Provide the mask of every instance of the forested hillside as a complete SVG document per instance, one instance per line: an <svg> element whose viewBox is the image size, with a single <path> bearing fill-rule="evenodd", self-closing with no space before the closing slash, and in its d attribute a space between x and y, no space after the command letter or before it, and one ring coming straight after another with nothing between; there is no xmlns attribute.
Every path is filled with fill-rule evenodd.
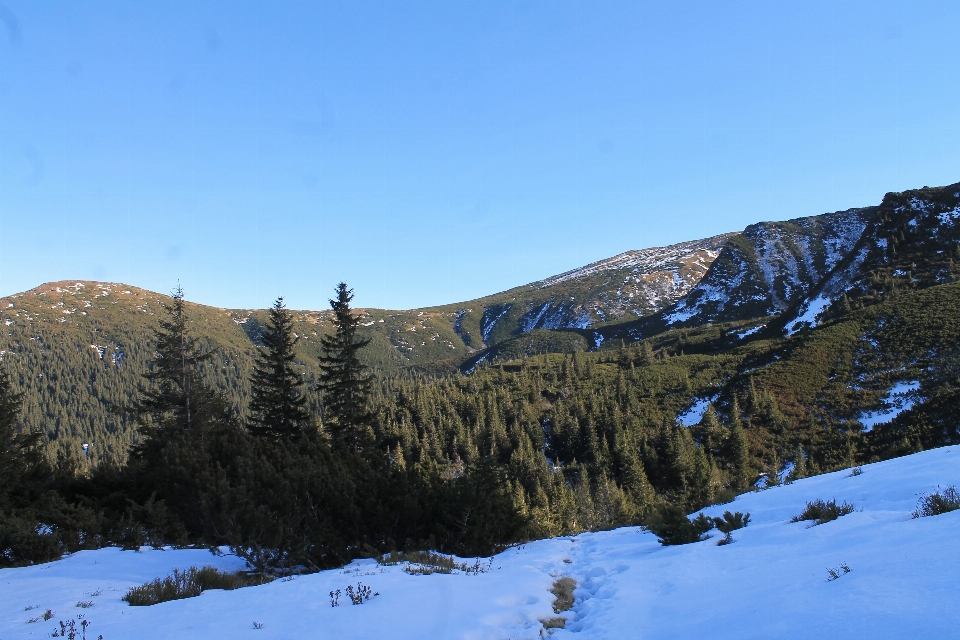
<svg viewBox="0 0 960 640"><path fill-rule="evenodd" d="M487 553L510 542L628 524L687 527L686 512L727 500L744 491L960 441L960 185L888 195L877 208L781 225L767 225L731 240L693 292L672 307L642 319L588 328L520 331L467 358L452 309L406 312L349 309L350 290L340 283L330 312L290 312L279 301L267 312L239 312L193 305L133 288L92 283L56 284L6 299L3 316L10 343L3 353L3 449L20 470L0 494L8 563L44 558L59 551L116 542L127 545L166 541L229 545L266 575L337 565L361 554L428 548L460 553ZM776 227L790 231L775 242L796 248L798 228L813 236L804 249L730 273L750 237L769 247ZM416 370L396 365L404 353L399 339L428 354L460 349L460 357L423 358ZM58 438L44 460L30 428ZM856 237L835 233L852 218L867 221ZM681 310L704 309L703 322L671 320ZM747 296L777 313L755 317L756 308L738 302ZM87 457L77 452L89 437Z"/></svg>
<svg viewBox="0 0 960 640"><path fill-rule="evenodd" d="M171 297L124 284L72 281L52 283L0 300L4 332L0 340L0 359L11 373L15 387L26 392L22 421L24 429L42 431L58 448L78 451L82 443L89 443L87 461L95 465L101 460L123 461L136 430L112 408L130 404L152 353L153 332ZM586 351L591 346L582 335L545 332L542 327L586 326L621 317L657 310L676 301L698 282L729 237L721 236L668 247L631 252L536 283L465 303L410 311L362 310L360 333L371 341L362 354L363 361L382 376L411 375L442 376L454 374L476 350L538 329L532 343L525 339L525 353ZM190 304L195 331L217 356L201 365L207 382L230 398L233 410L245 416L251 363L268 315L266 310L232 310ZM315 389L320 336L331 331L328 311L296 311L294 315L298 362L307 385ZM311 396L311 407L317 411L316 396Z"/></svg>

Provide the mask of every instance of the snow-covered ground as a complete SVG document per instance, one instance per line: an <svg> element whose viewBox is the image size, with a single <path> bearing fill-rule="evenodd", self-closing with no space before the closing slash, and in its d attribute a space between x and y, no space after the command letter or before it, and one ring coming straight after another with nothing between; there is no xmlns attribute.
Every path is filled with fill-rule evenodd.
<svg viewBox="0 0 960 640"><path fill-rule="evenodd" d="M232 591L209 591L198 597L147 607L130 607L119 599L129 587L169 573L174 568L208 564L231 570L243 564L235 557L216 557L203 550L103 550L77 553L51 564L0 571L0 639L49 637L56 621L83 614L91 623L88 637L105 639L294 638L538 638L543 631L539 619L552 617L550 586L556 576L571 575L579 584L566 629L555 632L554 637L625 638L937 638L960 637L960 543L960 512L911 520L919 496L960 482L960 445L861 467L861 476L842 471L739 497L734 503L704 510L710 516L731 510L751 513L750 526L733 533L734 544L718 546L719 533L699 544L661 547L653 535L632 528L540 541L511 549L495 557L490 571L479 575L407 575L400 566L378 567L374 561L358 561L348 567ZM821 526L788 522L812 499L852 501L857 511ZM359 606L330 606L328 592L359 581L382 594ZM852 570L829 582L827 570L844 563ZM48 608L57 612L53 620L27 623ZM93 601L93 608L76 608L80 601Z"/></svg>

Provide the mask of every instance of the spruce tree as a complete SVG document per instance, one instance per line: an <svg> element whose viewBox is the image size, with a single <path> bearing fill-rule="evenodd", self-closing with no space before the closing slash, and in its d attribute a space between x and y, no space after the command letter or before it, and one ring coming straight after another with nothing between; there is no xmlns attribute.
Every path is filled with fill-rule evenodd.
<svg viewBox="0 0 960 640"><path fill-rule="evenodd" d="M641 358L640 359L640 366L645 367L650 366L655 360L653 351L649 341L645 340L643 342Z"/></svg>
<svg viewBox="0 0 960 640"><path fill-rule="evenodd" d="M206 384L199 365L212 357L214 352L204 349L190 333L190 325L182 290L178 287L157 332L154 358L144 376L150 385L139 390L139 397L131 410L140 425L141 440L131 449L129 467L131 482L129 496L137 502L145 502L154 498L164 502L188 532L203 531L212 511L203 506L207 491L224 489L222 470L235 460L243 447L241 429L222 395Z"/></svg>
<svg viewBox="0 0 960 640"><path fill-rule="evenodd" d="M0 369L0 509L8 505L9 500L26 497L23 484L34 484L38 480L32 472L47 470L41 448L41 434L36 432L30 433L18 433L17 422L21 412L23 393L14 392L7 372Z"/></svg>
<svg viewBox="0 0 960 640"><path fill-rule="evenodd" d="M749 469L750 461L749 445L740 415L739 405L736 398L733 399L730 415L730 435L727 442L727 457L731 464L731 487L736 491L744 491L749 487L751 470Z"/></svg>
<svg viewBox="0 0 960 640"><path fill-rule="evenodd" d="M294 348L299 339L294 336L291 312L284 307L283 297L279 297L271 309L268 323L262 336L264 347L258 351L251 378L252 388L250 404L249 430L256 436L274 438L296 438L302 431L310 417L304 406L307 398L301 392L303 383L294 369L295 357Z"/></svg>
<svg viewBox="0 0 960 640"><path fill-rule="evenodd" d="M155 426L162 423L175 424L187 432L193 429L202 404L210 400L210 392L202 380L198 368L200 363L212 357L213 352L203 352L196 339L189 334L183 289L179 285L173 293L173 304L165 307L169 317L160 321L160 327L156 332L155 357L148 370L143 376L150 384L148 388L142 388L134 410L143 423L147 417L153 420Z"/></svg>
<svg viewBox="0 0 960 640"><path fill-rule="evenodd" d="M372 415L368 407L368 397L371 385L371 377L358 357L359 351L369 343L369 339L358 339L356 334L361 318L351 312L350 303L353 298L353 291L342 281L336 288L337 298L329 301L333 312L334 334L321 336L322 353L319 360L324 426L331 433L335 445L344 446L355 451L360 450L369 438Z"/></svg>
<svg viewBox="0 0 960 640"><path fill-rule="evenodd" d="M790 482L807 477L808 474L805 455L801 445L797 444L793 460L794 465L789 478Z"/></svg>

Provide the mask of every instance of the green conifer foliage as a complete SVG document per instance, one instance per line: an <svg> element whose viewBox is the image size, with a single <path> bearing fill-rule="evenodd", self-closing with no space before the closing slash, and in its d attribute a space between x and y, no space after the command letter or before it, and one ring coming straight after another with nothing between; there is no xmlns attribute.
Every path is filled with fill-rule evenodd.
<svg viewBox="0 0 960 640"><path fill-rule="evenodd" d="M358 356L359 351L369 343L369 339L358 339L356 335L361 317L354 314L349 306L354 293L342 281L336 288L337 298L329 301L333 312L334 335L321 337L322 353L319 359L320 375L320 387L323 397L323 416L324 426L332 435L335 444L359 451L370 438L370 424L372 415L368 405L368 398L371 386L371 378Z"/></svg>
<svg viewBox="0 0 960 640"><path fill-rule="evenodd" d="M149 370L142 376L151 384L146 388L140 388L140 396L133 410L142 421L151 420L155 423L174 423L184 430L190 431L195 425L196 414L209 392L202 380L198 370L200 364L212 356L212 352L202 352L197 340L189 333L183 290L179 285L173 293L173 304L167 307L168 318L160 321L160 327L156 332L155 356Z"/></svg>
<svg viewBox="0 0 960 640"><path fill-rule="evenodd" d="M212 389L204 381L199 365L213 356L211 352L204 352L191 334L189 318L184 302L182 288L174 291L174 303L167 308L168 318L162 321L156 335L155 356L144 376L150 385L139 390L140 396L132 409L140 425L141 441L131 450L129 476L133 480L127 494L136 502L145 502L155 497L165 503L189 531L200 532L207 526L209 509L204 506L204 501L217 502L217 498L203 497L224 482L223 472L245 449L244 434L223 396ZM132 544L144 543L135 539Z"/></svg>
<svg viewBox="0 0 960 640"><path fill-rule="evenodd" d="M793 459L794 466L791 472L789 479L791 481L807 477L808 473L806 462L806 458L802 447L798 444L795 451Z"/></svg>
<svg viewBox="0 0 960 640"><path fill-rule="evenodd" d="M746 434L743 425L737 400L733 400L730 416L730 436L728 440L727 454L731 464L732 477L731 482L732 488L736 491L744 491L748 488L752 471L750 467L750 453Z"/></svg>
<svg viewBox="0 0 960 640"><path fill-rule="evenodd" d="M6 370L0 370L0 509L8 507L16 500L28 497L24 493L24 483L35 484L37 472L47 469L40 445L41 433L18 433L17 422L21 410L23 394L14 392Z"/></svg>
<svg viewBox="0 0 960 640"><path fill-rule="evenodd" d="M291 312L284 307L283 297L279 297L271 309L268 323L262 337L264 347L259 351L251 378L250 417L248 423L251 432L259 437L282 438L298 437L311 417L304 407L306 399L302 392L303 382L295 369L295 346L298 340L294 335Z"/></svg>

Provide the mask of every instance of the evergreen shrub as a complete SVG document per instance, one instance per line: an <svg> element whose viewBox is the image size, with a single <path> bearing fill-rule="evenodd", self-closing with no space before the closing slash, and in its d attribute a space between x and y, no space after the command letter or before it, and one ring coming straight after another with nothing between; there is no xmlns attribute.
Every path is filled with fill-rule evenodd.
<svg viewBox="0 0 960 640"><path fill-rule="evenodd" d="M207 589L219 589L230 590L263 583L263 578L250 576L244 572L231 573L222 571L210 566L200 568L192 567L184 571L174 569L173 574L130 589L121 599L133 606L147 606L163 602L197 596Z"/></svg>
<svg viewBox="0 0 960 640"><path fill-rule="evenodd" d="M960 509L960 493L956 486L949 486L945 489L921 497L918 502L917 510L913 512L912 517L915 518L939 515Z"/></svg>
<svg viewBox="0 0 960 640"><path fill-rule="evenodd" d="M446 555L429 551L402 552L397 551L377 557L378 565L391 566L406 563L402 570L411 575L429 575L434 573L449 574L461 572L468 574L475 574L484 573L492 567L492 558L483 565L478 557L473 564L458 561L454 556Z"/></svg>
<svg viewBox="0 0 960 640"><path fill-rule="evenodd" d="M722 518L713 518L713 524L718 530L725 534L725 537L717 544L722 545L728 544L732 542L732 531L746 527L750 518L750 513L744 514L740 512L731 513L730 511L725 511Z"/></svg>
<svg viewBox="0 0 960 640"><path fill-rule="evenodd" d="M675 545L692 543L704 540L706 532L714 527L714 522L702 513L692 520L688 519L681 509L673 505L666 505L660 507L645 528L655 534L663 545Z"/></svg>
<svg viewBox="0 0 960 640"><path fill-rule="evenodd" d="M853 504L845 502L838 505L835 499L828 502L819 499L814 501L808 502L804 510L798 515L791 518L790 522L810 521L814 521L813 526L819 525L834 520L842 516L852 513L855 509Z"/></svg>

